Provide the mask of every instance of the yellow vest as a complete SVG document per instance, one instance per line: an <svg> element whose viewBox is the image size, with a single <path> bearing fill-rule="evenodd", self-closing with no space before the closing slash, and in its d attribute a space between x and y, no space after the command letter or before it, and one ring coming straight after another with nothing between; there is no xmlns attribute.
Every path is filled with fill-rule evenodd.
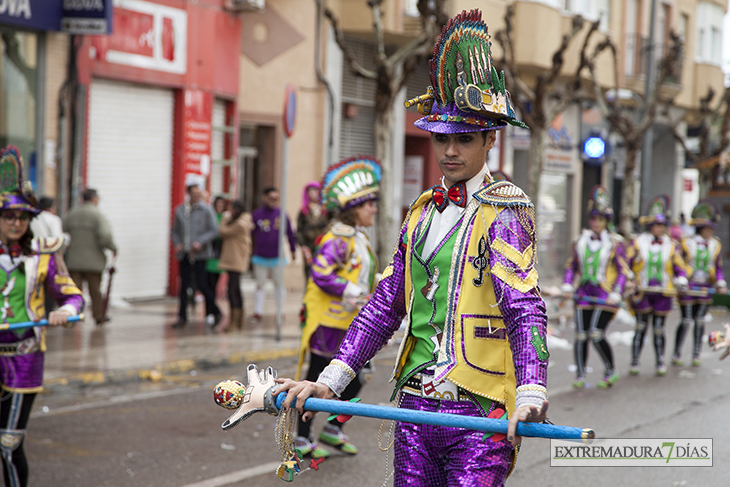
<svg viewBox="0 0 730 487"><path fill-rule="evenodd" d="M497 263L494 267L487 266L483 274L483 284L477 287L472 280L480 278L480 273L470 262L479 255L479 241L487 242L488 229L499 213L509 206L532 209L532 204L524 193L511 183L500 181L489 185L476 193L465 209L462 222L457 234L448 281L448 307L436 367L435 380L447 379L465 390L504 404L509 414L514 410L516 383L512 353L504 322L495 295L491 273L511 287L526 293L537 286L537 272L533 268L524 279ZM414 232L427 203L432 197L432 190L427 190L414 202L404 223L407 227L407 245L405 267L405 293L409 318L413 302L414 285L411 275L412 255L420 234ZM529 269L533 263L534 236L533 244L521 252L500 239L493 243L492 251L497 251L522 269ZM411 324L409 321L405 339L401 344L392 378L398 380L416 339L410 335ZM505 338L492 338L500 334Z"/></svg>

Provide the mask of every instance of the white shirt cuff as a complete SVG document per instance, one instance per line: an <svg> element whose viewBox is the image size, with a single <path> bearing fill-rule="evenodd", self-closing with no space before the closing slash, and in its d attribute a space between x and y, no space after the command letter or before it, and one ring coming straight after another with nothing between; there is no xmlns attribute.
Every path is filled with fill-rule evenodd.
<svg viewBox="0 0 730 487"><path fill-rule="evenodd" d="M533 405L539 408L543 408L543 403L547 398L547 390L545 387L533 384L518 387L515 402L515 410L516 410L525 405Z"/></svg>
<svg viewBox="0 0 730 487"><path fill-rule="evenodd" d="M365 293L362 287L349 281L348 282L345 289L343 292L343 298L356 298L360 296L365 294Z"/></svg>

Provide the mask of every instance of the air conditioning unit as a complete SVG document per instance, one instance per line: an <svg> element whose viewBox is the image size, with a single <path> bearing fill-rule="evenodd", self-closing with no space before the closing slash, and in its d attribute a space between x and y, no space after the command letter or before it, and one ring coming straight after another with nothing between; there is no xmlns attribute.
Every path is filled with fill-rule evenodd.
<svg viewBox="0 0 730 487"><path fill-rule="evenodd" d="M226 9L237 12L250 11L263 11L265 7L265 0L226 0L225 5Z"/></svg>

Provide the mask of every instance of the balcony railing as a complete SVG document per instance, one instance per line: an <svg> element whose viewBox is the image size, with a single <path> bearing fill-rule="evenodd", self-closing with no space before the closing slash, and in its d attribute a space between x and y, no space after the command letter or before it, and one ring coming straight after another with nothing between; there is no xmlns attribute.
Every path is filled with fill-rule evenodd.
<svg viewBox="0 0 730 487"><path fill-rule="evenodd" d="M647 37L639 34L627 34L624 65L625 69L625 76L633 78L643 78L646 73L646 56L650 47ZM684 57L682 53L678 60L671 66L666 83L668 83L680 85ZM663 44L657 43L653 45L655 50L654 55L654 59L655 73L658 73L665 54L670 48L670 43Z"/></svg>

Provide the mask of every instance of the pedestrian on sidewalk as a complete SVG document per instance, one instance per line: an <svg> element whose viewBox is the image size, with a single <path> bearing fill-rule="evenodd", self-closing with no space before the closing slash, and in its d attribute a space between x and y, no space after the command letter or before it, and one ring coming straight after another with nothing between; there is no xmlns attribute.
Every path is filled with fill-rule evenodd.
<svg viewBox="0 0 730 487"><path fill-rule="evenodd" d="M55 202L53 198L46 196L42 196L39 200L38 206L41 211L36 217L31 220L30 228L35 238L57 238L63 240L63 247L67 248L70 243L71 238L69 234L63 231L63 220L57 215Z"/></svg>
<svg viewBox="0 0 730 487"><path fill-rule="evenodd" d="M696 229L693 235L685 237L680 244L687 267L691 293L679 292L679 300L682 319L676 330L675 346L671 364L678 366L682 366L681 352L684 339L689 328L693 325L693 341L692 366L701 366L700 354L704 332L705 316L712 301L712 287L719 294L727 294L727 284L724 277L722 261L722 247L720 239L713 235L720 218L719 210L711 200L700 200L692 211L691 223Z"/></svg>
<svg viewBox="0 0 730 487"><path fill-rule="evenodd" d="M244 302L240 286L241 276L248 271L252 248L251 233L254 225L251 215L245 211L245 207L242 201L235 200L230 203L230 212L223 217L220 226L220 234L222 238L222 248L218 265L220 269L228 272L228 296L230 307L228 331L243 330Z"/></svg>
<svg viewBox="0 0 730 487"><path fill-rule="evenodd" d="M104 304L101 289L101 279L107 263L106 250L111 250L113 257L117 255L118 250L113 237L111 227L106 218L98 209L100 197L95 189L88 188L82 192L83 203L72 209L63 223L63 230L72 237L66 253L66 260L72 279L81 290L85 281L91 298L92 314L97 326L103 325L109 319L104 314Z"/></svg>
<svg viewBox="0 0 730 487"><path fill-rule="evenodd" d="M209 286L218 298L218 286L221 274L225 271L220 269L218 265L221 252L222 242L221 236L219 235L212 241L213 257L207 260L205 268ZM224 214L228 211L229 201L221 196L216 196L212 204L216 219L216 223L219 227Z"/></svg>
<svg viewBox="0 0 730 487"><path fill-rule="evenodd" d="M49 313L47 319L50 326L66 325L69 317L78 315L84 308L83 295L68 273L61 254L62 242L54 238L34 239L28 230L31 219L40 213L30 186L25 186L22 179L22 163L17 148L10 146L0 151L0 174L4 175L0 189L0 291L5 298L1 312L3 325L40 320L45 316L44 304L46 292L61 306L58 310ZM23 487L28 485L29 469L24 450L24 440L33 402L37 394L43 390L43 369L45 346L45 329L41 327L30 327L0 332L0 347L2 351L0 362L0 449L3 465L5 485ZM25 286L26 279L37 284Z"/></svg>
<svg viewBox="0 0 730 487"><path fill-rule="evenodd" d="M264 287L268 279L273 279L276 290L280 289L282 302L286 292L284 283L279 282L279 274L277 270L280 260L285 266L287 262L285 255L279 255L279 226L281 222L281 214L285 217L286 229L291 255L295 256L296 246L296 237L293 231L288 217L279 207L280 196L278 190L273 187L266 187L263 192L262 197L263 205L252 212L254 227L252 234L253 244L253 253L251 261L256 281L255 306L254 313L251 318L251 322L260 322L264 309L265 291Z"/></svg>
<svg viewBox="0 0 730 487"><path fill-rule="evenodd" d="M637 319L636 331L632 343L632 357L629 371L631 375L639 375L639 360L647 328L651 325L653 329L653 339L656 356L656 375L661 376L667 375L664 357L666 336L665 326L666 318L672 310L672 302L677 293L677 289L684 290L688 284L685 264L678 243L671 239L666 233L669 220L669 197L661 194L650 201L647 215L640 218L640 223L646 224L646 231L638 236L627 248L626 259L635 276L637 293L631 298L631 305Z"/></svg>
<svg viewBox="0 0 730 487"><path fill-rule="evenodd" d="M176 258L179 263L180 284L179 303L179 314L177 322L173 324L173 328L183 328L187 323L188 289L191 285L193 272L198 290L202 293L205 299L206 321L208 325L213 326L217 325L221 318L221 313L215 302L215 290L210 288L205 268L207 260L213 257L213 247L212 243L218 234L218 227L213 208L203 200L203 192L197 184L187 186L187 200L176 207L171 235Z"/></svg>
<svg viewBox="0 0 730 487"><path fill-rule="evenodd" d="M622 296L627 278L626 266L623 260L623 238L617 234L608 231L608 223L614 215L609 203L610 199L605 189L599 185L592 189L591 197L588 202L589 222L590 229L585 229L573 245L565 270L562 288L564 300L574 300L576 331L574 354L576 366L576 379L573 383L574 388L580 389L585 387L586 379L586 368L590 339L604 362L604 372L603 379L597 383L599 388L607 388L614 384L620 376L615 367L613 351L606 337L607 327L615 315L622 300ZM578 287L574 290L574 283L578 279Z"/></svg>
<svg viewBox="0 0 730 487"><path fill-rule="evenodd" d="M515 116L500 76L493 67L488 30L479 10L460 13L444 27L434 49L435 57L430 64L435 85L429 93L408 101L426 116L416 121L416 126L431 133L431 142L443 177L436 185L422 193L410 207L391 258L374 293L353 320L335 356L315 382L280 379L275 393L289 390L283 407L288 409L296 396L299 413L307 396L330 399L340 395L368 361L385 346L406 318L406 333L395 362L393 397L397 408L472 416L510 417L507 438L472 430L396 422L393 428L394 458L393 485L445 486L468 485L501 486L512 468L521 438L515 434L517 421L544 421L548 407L546 387L548 356L545 340L547 321L545 306L539 292L535 265L536 239L533 204L521 189L506 181L494 182L486 164L488 151L495 145L496 131L510 124L526 127ZM305 412L303 420L308 421L313 413Z"/></svg>
<svg viewBox="0 0 730 487"><path fill-rule="evenodd" d="M343 339L351 322L374 289L377 262L368 238L361 230L373 225L377 210L376 201L379 195L379 183L382 172L380 164L371 157L356 157L341 162L329 168L323 179L322 200L326 210L337 213L333 223L322 237L314 258L304 298L303 328L296 380L299 379L305 356L309 354L309 368L305 379L314 382L333 358ZM318 439L349 454L357 454L357 449L342 432L343 423L334 418L328 421ZM298 436L295 440L295 446L302 454L318 458L329 456L329 451L318 447L311 434L311 421L305 422L300 417L298 424ZM346 401L356 397L364 381L361 375L352 381L341 395L341 399Z"/></svg>
<svg viewBox="0 0 730 487"><path fill-rule="evenodd" d="M303 200L297 220L297 239L304 258L304 263L305 283L309 280L313 255L315 254L318 240L324 233L327 228L330 221L328 212L323 209L320 200L320 190L321 184L317 181L312 181L305 186L303 190Z"/></svg>

